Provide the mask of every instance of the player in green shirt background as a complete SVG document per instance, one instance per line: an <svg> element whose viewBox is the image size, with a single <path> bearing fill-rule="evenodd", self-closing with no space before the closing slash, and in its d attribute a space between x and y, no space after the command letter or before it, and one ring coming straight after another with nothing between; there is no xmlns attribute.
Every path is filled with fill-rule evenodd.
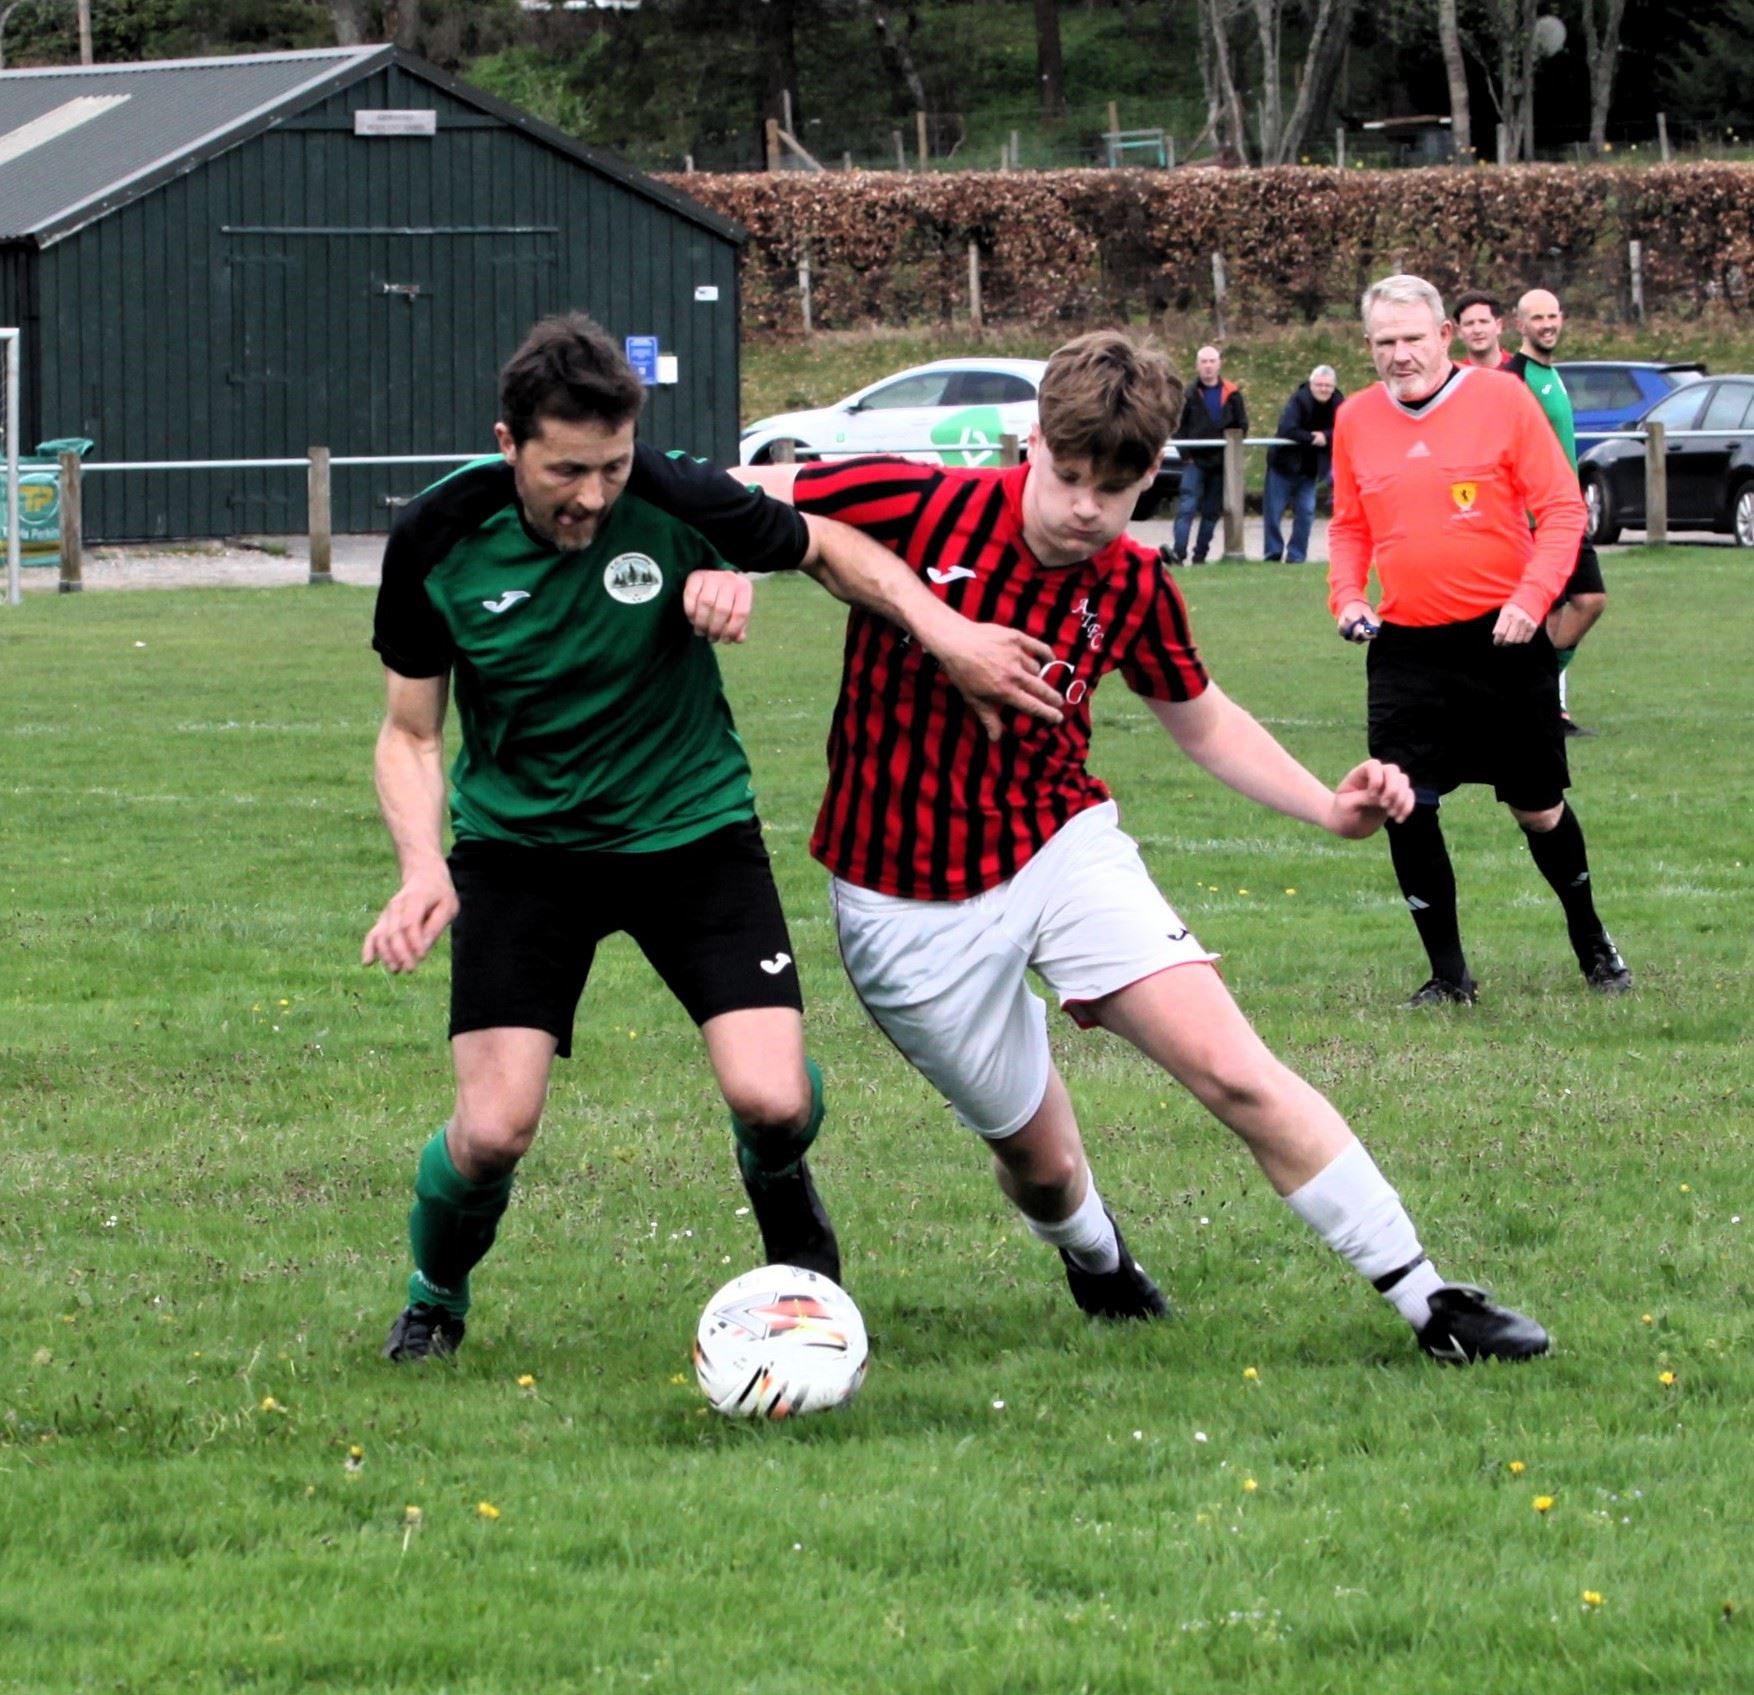
<svg viewBox="0 0 1754 1695"><path fill-rule="evenodd" d="M398 1361L452 1353L464 1337L470 1272L490 1248L541 1116L553 1060L570 1054L572 1024L598 941L619 930L630 934L698 1026L732 1117L739 1163L768 1258L840 1277L839 1245L804 1158L824 1118L821 1075L805 1054L798 972L755 811L750 773L708 642L743 640L753 589L719 557L756 570L804 568L834 594L894 619L937 661L995 737L1007 710L1058 720L1057 695L1038 675L1052 650L1017 631L963 620L890 553L845 525L799 515L705 464L663 455L635 440L644 389L612 340L587 317L544 319L504 368L498 458L474 462L425 491L399 515L386 547L373 639L386 670L388 701L373 773L402 880L363 942L362 961L409 972L454 922L450 1029L457 1092L452 1116L419 1155L410 1230L415 1272L384 1352ZM446 859L443 720L454 692L461 742L449 776L453 852Z"/></svg>
<svg viewBox="0 0 1754 1695"><path fill-rule="evenodd" d="M1563 332L1564 316L1556 295L1537 288L1522 295L1515 311L1521 346L1505 363L1505 368L1522 379L1536 396L1575 470L1577 460L1573 409L1561 376L1552 367L1552 358ZM1575 723L1567 709L1567 671L1583 638L1599 618L1605 606L1605 588L1594 546L1587 535L1580 549L1577 567L1548 616L1547 631L1559 659L1561 718L1567 736L1594 734Z"/></svg>

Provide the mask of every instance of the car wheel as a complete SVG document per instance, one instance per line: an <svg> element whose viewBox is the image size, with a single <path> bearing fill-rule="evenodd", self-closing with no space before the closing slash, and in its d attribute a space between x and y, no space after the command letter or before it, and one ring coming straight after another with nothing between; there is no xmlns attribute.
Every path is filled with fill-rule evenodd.
<svg viewBox="0 0 1754 1695"><path fill-rule="evenodd" d="M1754 548L1754 481L1745 481L1736 492L1733 507L1733 533L1737 546L1745 548Z"/></svg>
<svg viewBox="0 0 1754 1695"><path fill-rule="evenodd" d="M786 462L781 460L776 450L783 446L790 449L790 460L794 462L802 462L810 457L805 444L795 440L776 440L765 445L758 450L750 463L764 465Z"/></svg>
<svg viewBox="0 0 1754 1695"><path fill-rule="evenodd" d="M1606 482L1598 475L1590 475L1584 480L1583 491L1587 515L1586 537L1593 545L1610 545L1618 540L1621 533L1621 526L1617 519Z"/></svg>

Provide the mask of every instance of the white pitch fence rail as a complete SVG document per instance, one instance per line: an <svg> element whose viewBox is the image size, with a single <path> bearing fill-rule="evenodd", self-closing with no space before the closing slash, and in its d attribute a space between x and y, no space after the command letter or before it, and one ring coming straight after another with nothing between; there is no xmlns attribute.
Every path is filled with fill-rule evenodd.
<svg viewBox="0 0 1754 1695"><path fill-rule="evenodd" d="M77 453L60 454L62 532L60 593L79 592L83 586L83 478L90 475L191 470L306 469L308 490L309 584L332 584L331 473L336 468L396 465L456 465L487 456L479 452L394 455L333 455L326 446L312 446L305 456L275 458L82 462ZM18 331L0 328L5 360L6 408L5 419L8 603L20 602L17 405ZM1279 437L1247 437L1238 429L1219 437L1176 442L1177 448L1220 447L1224 450L1223 505L1225 555L1242 554L1246 448L1290 445ZM1668 431L1658 422L1643 429L1611 432L1617 438L1646 440L1646 543L1663 546L1668 540L1666 450L1668 442L1740 433L1721 431ZM1021 456L1020 438L1009 434L1001 436L998 451L1001 465L1017 465ZM775 443L775 460L791 462L791 443Z"/></svg>

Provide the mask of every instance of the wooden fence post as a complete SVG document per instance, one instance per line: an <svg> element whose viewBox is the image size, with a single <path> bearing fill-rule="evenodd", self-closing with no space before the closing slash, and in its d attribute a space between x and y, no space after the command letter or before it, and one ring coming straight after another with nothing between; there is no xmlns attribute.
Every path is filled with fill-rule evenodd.
<svg viewBox="0 0 1754 1695"><path fill-rule="evenodd" d="M1343 126L1335 128L1335 137L1336 163L1338 169L1343 171L1346 166L1345 139L1345 131Z"/></svg>
<svg viewBox="0 0 1754 1695"><path fill-rule="evenodd" d="M798 267L798 278L801 300L802 328L806 335L813 333L812 269L808 248L801 250Z"/></svg>
<svg viewBox="0 0 1754 1695"><path fill-rule="evenodd" d="M1666 470L1666 425L1654 421L1646 424L1646 540L1648 545L1659 546L1668 544L1668 496Z"/></svg>
<svg viewBox="0 0 1754 1695"><path fill-rule="evenodd" d="M968 243L968 273L971 326L978 331L983 328L983 310L981 290L980 254L978 242L972 239Z"/></svg>
<svg viewBox="0 0 1754 1695"><path fill-rule="evenodd" d="M1657 112L1656 119L1661 162L1667 164L1671 162L1671 152L1666 120L1666 112Z"/></svg>
<svg viewBox="0 0 1754 1695"><path fill-rule="evenodd" d="M1021 463L1021 446L1020 439L1015 433L1003 433L1000 438L1000 463L1002 467L1011 468Z"/></svg>
<svg viewBox="0 0 1754 1695"><path fill-rule="evenodd" d="M1214 252L1211 257L1214 301L1215 330L1217 339L1223 340L1226 334L1225 311L1225 302L1227 290L1227 276L1225 263L1222 253Z"/></svg>
<svg viewBox="0 0 1754 1695"><path fill-rule="evenodd" d="M1015 170L1020 169L1020 138L1018 129L1011 129L1009 139L1010 169Z"/></svg>
<svg viewBox="0 0 1754 1695"><path fill-rule="evenodd" d="M769 463L782 464L791 464L796 462L795 443L789 439L774 442L769 451Z"/></svg>
<svg viewBox="0 0 1754 1695"><path fill-rule="evenodd" d="M1224 431L1223 491L1224 557L1244 557L1244 432L1239 428L1231 428Z"/></svg>
<svg viewBox="0 0 1754 1695"><path fill-rule="evenodd" d="M82 591L83 542L82 463L79 453L67 451L59 454L61 558L61 573L57 588L61 594L74 593Z"/></svg>
<svg viewBox="0 0 1754 1695"><path fill-rule="evenodd" d="M312 445L308 451L308 499L309 585L332 584L331 469L331 454L328 446Z"/></svg>
<svg viewBox="0 0 1754 1695"><path fill-rule="evenodd" d="M922 171L926 168L929 161L927 115L923 110L917 110L916 115L916 126L918 157L918 166Z"/></svg>
<svg viewBox="0 0 1754 1695"><path fill-rule="evenodd" d="M902 133L901 129L893 129L892 134L898 171L905 171L907 167Z"/></svg>
<svg viewBox="0 0 1754 1695"><path fill-rule="evenodd" d="M765 138L766 170L771 173L779 172L781 166L781 160L779 134L780 125L777 119L769 118L765 121Z"/></svg>
<svg viewBox="0 0 1754 1695"><path fill-rule="evenodd" d="M1635 320L1642 325L1645 320L1645 308L1643 284L1642 244L1640 240L1634 239L1629 242L1629 265L1631 308Z"/></svg>

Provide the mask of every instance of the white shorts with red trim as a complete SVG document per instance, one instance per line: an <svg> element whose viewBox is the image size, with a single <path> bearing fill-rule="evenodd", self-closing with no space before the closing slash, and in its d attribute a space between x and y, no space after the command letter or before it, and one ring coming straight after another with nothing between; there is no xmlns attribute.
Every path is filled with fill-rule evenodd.
<svg viewBox="0 0 1754 1695"><path fill-rule="evenodd" d="M1121 830L1112 800L1072 818L1013 878L965 901L919 901L885 895L830 877L831 899L842 957L853 986L872 1017L907 1059L941 1091L964 1124L990 1140L1016 1133L1037 1112L1047 1088L1050 1061L1044 1002L1028 986L1025 973L1033 968L1074 1019L1088 1029L1087 1005L1169 967L1216 960L1190 933L1150 879L1135 842Z"/></svg>

